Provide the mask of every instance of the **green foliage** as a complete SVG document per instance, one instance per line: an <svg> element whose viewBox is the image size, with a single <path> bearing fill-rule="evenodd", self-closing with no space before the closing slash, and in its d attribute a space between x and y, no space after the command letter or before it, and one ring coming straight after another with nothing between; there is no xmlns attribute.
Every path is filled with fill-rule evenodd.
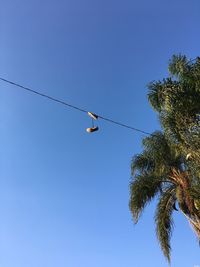
<svg viewBox="0 0 200 267"><path fill-rule="evenodd" d="M156 220L158 237L165 256L169 259L170 247L171 220L171 204L174 204L176 200L175 193L175 189L176 189L174 181L170 177L172 168L181 168L182 161L180 155L173 145L169 143L165 136L162 132L157 131L150 136L143 139L143 151L141 154L134 156L131 164L132 176L132 180L130 186L130 200L129 204L135 223L137 222L147 204L158 195L159 203L156 210ZM163 212L163 204L167 197L170 199L165 211ZM164 232L160 232L164 229Z"/></svg>
<svg viewBox="0 0 200 267"><path fill-rule="evenodd" d="M198 57L196 61L188 61L186 57L181 55L173 56L169 65L169 69L171 77L164 79L161 81L150 83L148 87L149 91L148 95L149 101L152 106L159 114L160 121L164 131L168 138L170 140L178 145L182 152L182 154L186 157L188 153L192 153L193 159L199 167L200 159L200 60Z"/></svg>
<svg viewBox="0 0 200 267"><path fill-rule="evenodd" d="M160 189L161 184L161 180L147 174L141 175L143 174L135 176L133 183L132 181L130 187L131 196L129 204L135 223L137 223L138 220L144 208L155 196L159 191Z"/></svg>
<svg viewBox="0 0 200 267"><path fill-rule="evenodd" d="M194 61L188 60L184 55L174 55L169 64L169 68L170 76L160 81L151 82L148 86L148 98L151 105L158 114L163 132L155 132L150 136L143 139L143 150L141 154L134 156L131 164L132 178L130 185L130 200L129 205L135 222L137 222L144 209L149 202L156 197L158 198L158 204L156 208L155 219L157 236L164 254L170 262L170 239L173 225L172 214L176 202L178 202L180 210L184 213L193 227L199 239L200 237L200 57Z"/></svg>
<svg viewBox="0 0 200 267"><path fill-rule="evenodd" d="M170 251L171 249L170 244L170 240L173 227L173 225L172 212L173 212L176 199L175 196L175 186L170 186L162 195L157 206L155 217L156 227L157 236L164 254L167 258L170 263Z"/></svg>
<svg viewBox="0 0 200 267"><path fill-rule="evenodd" d="M184 55L178 54L180 55L173 55L171 61L170 59L169 68L168 66L169 71L171 74L172 75L177 76L175 77L180 77L187 73L189 70L189 68L188 61L185 55Z"/></svg>
<svg viewBox="0 0 200 267"><path fill-rule="evenodd" d="M148 94L148 98L150 103L154 109L155 111L160 112L164 109L169 109L170 107L170 103L172 102L173 98L174 97L170 97L170 95L172 96L178 88L177 87L179 86L178 82L174 80L174 81L170 78L166 78L168 79L163 79L163 81L151 82L148 86L149 91Z"/></svg>

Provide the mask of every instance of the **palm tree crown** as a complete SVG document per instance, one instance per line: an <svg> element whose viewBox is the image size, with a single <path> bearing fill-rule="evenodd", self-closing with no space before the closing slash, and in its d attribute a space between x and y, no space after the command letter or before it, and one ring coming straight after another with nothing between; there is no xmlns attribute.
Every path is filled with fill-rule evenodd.
<svg viewBox="0 0 200 267"><path fill-rule="evenodd" d="M137 222L146 205L154 198L158 195L158 203L156 208L155 217L157 236L164 254L170 262L170 241L173 225L172 213L176 208L176 202L178 202L180 208L184 214L191 218L191 224L195 207L193 202L190 197L189 191L192 191L192 184L190 175L186 169L186 165L176 146L169 142L163 133L159 132L155 132L151 136L144 139L143 142L143 152L133 158L131 166L132 174L132 180L130 186L130 209L132 213L134 221Z"/></svg>

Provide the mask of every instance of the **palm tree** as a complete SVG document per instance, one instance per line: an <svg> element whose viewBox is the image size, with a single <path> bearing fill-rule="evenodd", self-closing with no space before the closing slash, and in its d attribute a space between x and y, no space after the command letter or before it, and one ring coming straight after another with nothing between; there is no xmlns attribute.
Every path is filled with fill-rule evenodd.
<svg viewBox="0 0 200 267"><path fill-rule="evenodd" d="M180 210L192 225L198 238L200 239L200 204L199 206L200 187L192 173L187 166L187 161L182 156L177 145L175 145L168 140L162 132L156 132L143 140L143 152L133 158L131 166L132 174L132 178L130 186L130 202L129 204L135 223L137 223L140 216L147 204L156 197L158 197L158 203L156 208L155 217L156 228L157 236L164 254L170 262L170 239L172 231L173 221L172 214L174 210L177 210L176 205L177 202Z"/></svg>
<svg viewBox="0 0 200 267"><path fill-rule="evenodd" d="M184 156L190 155L196 165L200 177L200 99L200 58L197 57L195 60L188 60L184 55L174 55L170 61L169 66L169 77L160 81L151 82L148 87L149 91L148 95L149 101L154 110L159 114L160 121L166 136L174 143L178 144L179 148Z"/></svg>

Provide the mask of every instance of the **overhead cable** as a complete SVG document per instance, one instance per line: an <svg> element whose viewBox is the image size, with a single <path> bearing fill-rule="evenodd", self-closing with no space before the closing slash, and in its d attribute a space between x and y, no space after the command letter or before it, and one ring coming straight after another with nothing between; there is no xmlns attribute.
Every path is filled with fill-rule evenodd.
<svg viewBox="0 0 200 267"><path fill-rule="evenodd" d="M88 111L79 107L75 106L64 101L53 97L35 90L12 81L8 80L4 78L0 77L0 80L7 83L15 86L16 87L20 88L29 92L30 93L36 94L47 99L58 103L70 107L68 108L72 108L84 113L88 113ZM146 135L151 135L150 133L139 129L114 120L108 118L100 115L97 115L99 119L101 119L125 128L127 128L131 130L139 132Z"/></svg>

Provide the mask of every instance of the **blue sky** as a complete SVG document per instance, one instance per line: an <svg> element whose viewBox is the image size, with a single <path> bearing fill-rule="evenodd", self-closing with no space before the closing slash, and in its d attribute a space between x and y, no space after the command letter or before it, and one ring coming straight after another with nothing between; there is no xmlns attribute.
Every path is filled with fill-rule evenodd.
<svg viewBox="0 0 200 267"><path fill-rule="evenodd" d="M101 131L89 136L85 130L92 122L86 115L28 93L0 82L0 215L0 267L98 267L102 266L107 267L164 267L168 265L161 252L155 236L153 219L154 203L147 209L138 225L134 227L128 207L131 156L141 151L142 135L103 121L98 122ZM57 0L47 1L3 0L1 5L0 28L0 76L12 80L102 115L131 125L149 132L159 129L157 117L148 104L146 86L148 82L167 76L168 61L172 54L181 52L191 58L199 56L199 33L200 19L199 14L200 4L198 0L139 1L99 0ZM178 212L175 216L175 227L172 242L172 266L191 267L200 264L200 259L198 243L189 225Z"/></svg>

